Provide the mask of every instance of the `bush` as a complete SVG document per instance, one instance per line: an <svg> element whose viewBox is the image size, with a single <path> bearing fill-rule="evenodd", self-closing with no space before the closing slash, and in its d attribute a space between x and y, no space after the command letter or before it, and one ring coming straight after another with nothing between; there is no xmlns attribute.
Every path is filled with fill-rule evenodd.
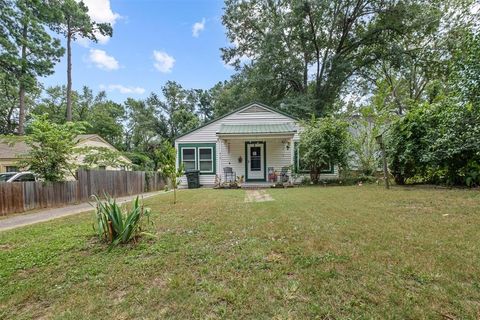
<svg viewBox="0 0 480 320"><path fill-rule="evenodd" d="M304 152L301 158L305 166L310 172L311 181L315 184L319 182L321 170L326 166L338 165L343 168L347 166L347 162L351 139L348 129L348 124L344 121L329 117L325 117L320 119L313 118L310 122L305 123L305 130L301 133L300 144L300 149Z"/></svg>
<svg viewBox="0 0 480 320"><path fill-rule="evenodd" d="M95 214L96 220L97 232L100 239L111 244L112 247L121 243L123 244L128 243L142 234L149 234L143 231L146 227L146 226L151 224L149 217L150 217L150 210L139 204L139 196L132 203L131 210L123 209L117 204L116 200L106 195L106 201L101 200L95 196L94 198L96 202L96 210ZM144 216L148 220L143 224Z"/></svg>
<svg viewBox="0 0 480 320"><path fill-rule="evenodd" d="M447 99L441 103L425 104L413 109L404 117L395 122L392 126L386 142L388 148L387 153L389 157L390 169L395 179L396 183L401 184L412 182L443 183L453 185L467 185L472 186L479 183L480 143L480 107L469 104L463 104L451 99Z"/></svg>

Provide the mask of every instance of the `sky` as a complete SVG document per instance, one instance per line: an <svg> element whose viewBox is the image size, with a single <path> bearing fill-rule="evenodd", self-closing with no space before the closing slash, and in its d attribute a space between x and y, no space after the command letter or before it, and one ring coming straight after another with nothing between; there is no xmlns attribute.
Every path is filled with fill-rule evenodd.
<svg viewBox="0 0 480 320"><path fill-rule="evenodd" d="M229 79L233 72L232 67L224 64L221 58L220 48L230 45L221 22L223 1L212 0L83 0L89 8L89 14L96 22L110 22L113 26L113 34L112 38L100 37L98 43L79 38L72 46L73 88L79 91L85 84L96 92L104 89L110 99L121 103L128 97L139 99L145 98L152 92L160 93L162 85L169 80L177 81L185 88L193 88L208 89L218 82ZM56 66L54 74L41 80L46 87L66 84L66 54Z"/></svg>

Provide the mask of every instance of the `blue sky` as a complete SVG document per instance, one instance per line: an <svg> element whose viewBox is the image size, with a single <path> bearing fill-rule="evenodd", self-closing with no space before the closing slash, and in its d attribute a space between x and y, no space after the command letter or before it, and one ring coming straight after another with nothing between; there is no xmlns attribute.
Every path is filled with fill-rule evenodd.
<svg viewBox="0 0 480 320"><path fill-rule="evenodd" d="M92 18L100 22L109 22L113 24L113 37L109 39L101 38L98 44L81 39L73 45L73 89L79 89L85 84L95 91L106 90L109 98L122 103L127 97L146 98L152 91L160 92L161 86L168 80L178 81L184 88L209 88L219 81L228 79L233 72L232 67L224 66L219 49L229 45L221 20L223 1L203 0L84 0L88 7ZM45 86L66 84L66 56L56 67L54 74L41 80Z"/></svg>

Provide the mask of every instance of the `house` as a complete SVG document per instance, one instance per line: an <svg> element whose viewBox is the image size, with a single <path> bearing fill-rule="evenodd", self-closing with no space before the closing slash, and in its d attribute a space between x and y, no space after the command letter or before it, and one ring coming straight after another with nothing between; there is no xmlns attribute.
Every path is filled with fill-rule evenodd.
<svg viewBox="0 0 480 320"><path fill-rule="evenodd" d="M287 178L292 179L292 170L300 175L308 175L309 171L304 168L299 147L301 127L298 120L291 116L260 103L254 102L242 107L178 137L175 141L175 145L177 152L177 166L183 164L184 170L200 170L200 184L211 187L217 181L229 181L233 179L228 172L233 172L233 176L242 177L245 184L268 184L277 181L282 172L286 172ZM321 174L321 179L329 179L339 177L337 167L329 166ZM186 178L184 175L181 179L181 185L186 186Z"/></svg>
<svg viewBox="0 0 480 320"><path fill-rule="evenodd" d="M24 141L23 137L19 136L13 138L13 142L10 138L7 142L0 139L0 172L12 172L19 171L18 161L24 159L25 155L29 152L29 146ZM118 151L118 150L97 134L85 134L76 136L76 148L105 148L112 151ZM114 170L124 170L131 167L132 163L129 159L123 156L119 156L119 162L126 163L120 167L103 166L99 165L99 169ZM79 155L74 159L74 163L80 166L84 164L84 155Z"/></svg>

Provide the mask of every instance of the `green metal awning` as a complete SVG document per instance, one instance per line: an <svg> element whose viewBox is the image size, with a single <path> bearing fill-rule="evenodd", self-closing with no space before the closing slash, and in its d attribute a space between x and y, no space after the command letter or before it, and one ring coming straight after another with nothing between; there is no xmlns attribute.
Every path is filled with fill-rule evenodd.
<svg viewBox="0 0 480 320"><path fill-rule="evenodd" d="M281 123L277 124L222 124L217 134L220 135L241 135L264 134L294 134L296 131L295 127L289 123Z"/></svg>

